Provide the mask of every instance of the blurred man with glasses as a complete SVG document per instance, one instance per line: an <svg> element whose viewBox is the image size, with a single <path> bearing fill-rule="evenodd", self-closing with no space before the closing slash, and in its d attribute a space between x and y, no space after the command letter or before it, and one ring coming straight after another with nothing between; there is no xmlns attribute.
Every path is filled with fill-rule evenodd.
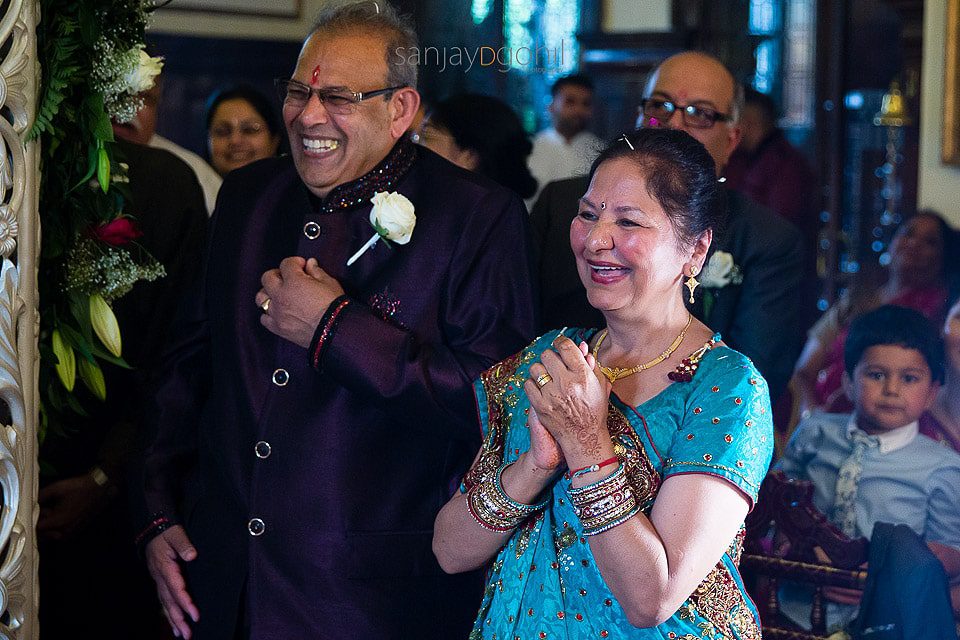
<svg viewBox="0 0 960 640"><path fill-rule="evenodd" d="M156 397L158 436L145 464L148 513L140 539L166 614L178 636L189 638L445 639L467 636L480 594L480 575L444 575L430 550L435 513L455 490L481 440L471 382L484 369L528 343L535 328L525 209L514 194L413 144L405 134L419 106L416 67L393 52L418 46L413 31L383 0L327 8L305 43L291 78L278 81L292 156L260 160L227 175L220 194L202 280L163 363L164 375ZM366 244L387 226L405 220L408 242ZM377 230L371 220L373 196L393 200L376 206Z"/></svg>
<svg viewBox="0 0 960 640"><path fill-rule="evenodd" d="M714 239L716 268L708 272L690 310L725 339L726 343L750 357L767 380L774 402L785 389L803 341L800 325L799 291L803 274L803 247L801 235L793 225L734 191L728 190L728 232ZM715 161L718 177L722 177L727 161L742 139L738 122L743 106L743 90L727 68L716 58L700 52L682 52L663 61L648 77L635 126L681 128L702 143ZM548 184L530 213L538 253L542 328L557 326L593 326L603 318L589 306L569 247L568 232L571 219L577 214L579 198L588 190L589 178L577 178ZM722 263L731 263L733 268L712 279Z"/></svg>

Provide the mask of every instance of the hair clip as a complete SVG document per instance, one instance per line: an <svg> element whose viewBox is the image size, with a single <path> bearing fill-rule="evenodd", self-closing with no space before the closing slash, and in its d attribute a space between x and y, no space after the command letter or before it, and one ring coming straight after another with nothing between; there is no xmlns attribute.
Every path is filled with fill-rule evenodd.
<svg viewBox="0 0 960 640"><path fill-rule="evenodd" d="M624 141L630 149L631 151L635 151L635 149L633 145L628 138L626 134L622 134L621 138L620 139Z"/></svg>
<svg viewBox="0 0 960 640"><path fill-rule="evenodd" d="M725 183L727 179L723 176L722 176L717 179L718 184L719 183Z"/></svg>
<svg viewBox="0 0 960 640"><path fill-rule="evenodd" d="M377 14L379 15L380 11L379 4L375 1L371 2L373 3L375 7L376 13Z"/></svg>

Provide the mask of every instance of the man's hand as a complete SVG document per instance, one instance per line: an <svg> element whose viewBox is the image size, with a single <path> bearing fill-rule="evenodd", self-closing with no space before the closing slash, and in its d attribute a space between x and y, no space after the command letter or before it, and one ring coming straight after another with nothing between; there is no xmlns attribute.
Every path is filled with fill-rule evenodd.
<svg viewBox="0 0 960 640"><path fill-rule="evenodd" d="M157 590L164 612L175 636L190 640L192 632L185 616L197 623L199 617L199 612L186 589L186 584L181 571L180 561L190 562L198 556L182 525L174 525L151 540L146 546L145 555L149 571L157 586Z"/></svg>
<svg viewBox="0 0 960 640"><path fill-rule="evenodd" d="M55 540L59 540L69 537L103 509L109 501L109 487L100 485L88 474L55 482L45 487L39 492L38 499L40 507L40 513L37 524L37 531L40 536Z"/></svg>
<svg viewBox="0 0 960 640"><path fill-rule="evenodd" d="M320 268L315 259L305 260L301 257L289 257L282 261L279 269L272 269L263 274L261 281L263 288L255 295L255 303L262 308L268 299L267 310L261 315L261 323L271 332L304 348L308 348L318 325L331 302L345 292L337 281Z"/></svg>

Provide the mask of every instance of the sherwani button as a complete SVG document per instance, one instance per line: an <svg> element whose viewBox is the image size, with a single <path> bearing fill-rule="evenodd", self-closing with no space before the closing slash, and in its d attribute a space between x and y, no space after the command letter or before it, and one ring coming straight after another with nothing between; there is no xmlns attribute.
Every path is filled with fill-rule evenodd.
<svg viewBox="0 0 960 640"><path fill-rule="evenodd" d="M252 518L248 523L248 530L251 536L259 536L263 534L265 530L265 524L263 520L259 518Z"/></svg>
<svg viewBox="0 0 960 640"><path fill-rule="evenodd" d="M284 368L279 368L274 371L272 378L273 383L278 386L282 387L286 385L289 381L289 374Z"/></svg>
<svg viewBox="0 0 960 640"><path fill-rule="evenodd" d="M258 441L255 446L255 453L258 458L263 459L267 458L271 455L272 451L271 445L265 441Z"/></svg>
<svg viewBox="0 0 960 640"><path fill-rule="evenodd" d="M322 233L322 227L315 222L311 221L312 222L308 222L304 225L303 232L306 237L311 240L317 239Z"/></svg>

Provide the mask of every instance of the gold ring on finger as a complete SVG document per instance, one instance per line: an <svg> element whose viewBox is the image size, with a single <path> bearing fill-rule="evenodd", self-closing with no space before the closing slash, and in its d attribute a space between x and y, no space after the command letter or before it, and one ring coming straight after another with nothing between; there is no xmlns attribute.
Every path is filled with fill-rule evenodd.
<svg viewBox="0 0 960 640"><path fill-rule="evenodd" d="M535 382L539 388L543 388L546 384L553 380L552 376L546 372L536 377Z"/></svg>

